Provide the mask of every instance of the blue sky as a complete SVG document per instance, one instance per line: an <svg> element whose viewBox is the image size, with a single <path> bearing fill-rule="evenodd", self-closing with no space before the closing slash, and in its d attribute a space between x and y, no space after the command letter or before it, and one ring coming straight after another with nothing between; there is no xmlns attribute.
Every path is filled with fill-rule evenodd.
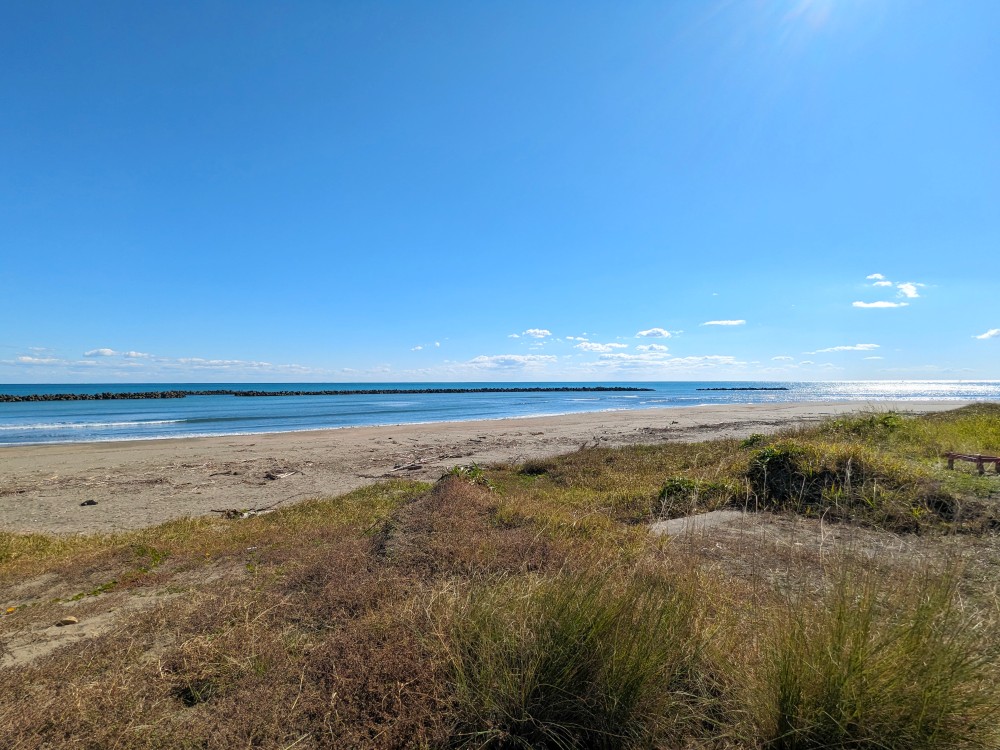
<svg viewBox="0 0 1000 750"><path fill-rule="evenodd" d="M7 2L0 11L0 103L0 382L588 380L1000 378L1000 96L1000 3L881 0L747 0L743 2L240 2Z"/></svg>

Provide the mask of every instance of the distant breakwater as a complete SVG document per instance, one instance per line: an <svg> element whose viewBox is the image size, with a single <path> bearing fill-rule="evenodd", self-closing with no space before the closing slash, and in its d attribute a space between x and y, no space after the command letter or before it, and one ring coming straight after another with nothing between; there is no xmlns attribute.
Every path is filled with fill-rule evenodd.
<svg viewBox="0 0 1000 750"><path fill-rule="evenodd" d="M297 390L277 391L220 389L210 390L180 390L137 392L106 392L91 394L68 393L52 394L32 394L22 395L0 394L0 403L71 401L134 400L147 399L177 399L193 396L281 397L288 396L349 396L443 394L576 392L650 392L653 388L614 386L597 386L593 387L511 387L395 389L328 390L310 391Z"/></svg>
<svg viewBox="0 0 1000 750"><path fill-rule="evenodd" d="M790 390L786 387L701 387L695 389L698 391L785 391Z"/></svg>

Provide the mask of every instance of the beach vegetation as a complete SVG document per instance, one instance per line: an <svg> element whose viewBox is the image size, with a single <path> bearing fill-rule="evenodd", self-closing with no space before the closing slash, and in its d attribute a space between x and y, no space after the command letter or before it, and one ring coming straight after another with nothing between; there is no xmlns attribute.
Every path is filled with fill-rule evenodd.
<svg viewBox="0 0 1000 750"><path fill-rule="evenodd" d="M1000 447L1000 408L984 405L931 416L861 414L759 438L585 449L523 465L458 467L434 484L397 480L378 482L340 497L311 500L242 519L188 518L137 531L96 535L0 534L0 720L10 747L540 748L975 749L1000 747L1000 542L996 522L1000 479L941 461L942 450L994 452ZM740 520L667 536L651 532L657 522L715 511Z"/></svg>

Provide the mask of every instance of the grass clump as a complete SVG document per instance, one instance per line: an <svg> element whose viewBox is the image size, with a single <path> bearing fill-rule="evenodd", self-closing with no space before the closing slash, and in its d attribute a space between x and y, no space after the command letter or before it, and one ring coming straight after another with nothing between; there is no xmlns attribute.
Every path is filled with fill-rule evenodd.
<svg viewBox="0 0 1000 750"><path fill-rule="evenodd" d="M999 648L959 604L954 576L930 576L892 588L892 582L879 582L872 576L847 571L824 597L811 601L794 596L771 631L775 637L766 653L756 718L762 722L755 733L767 748L778 750L808 750L830 748L893 750L994 747L997 695L990 682Z"/></svg>
<svg viewBox="0 0 1000 750"><path fill-rule="evenodd" d="M458 604L445 638L450 655L458 710L456 736L462 746L498 748L621 748L638 746L656 737L681 736L699 717L699 664L703 645L693 590L660 577L633 574L622 579L608 573L564 573L550 580L508 581L506 585L476 589Z"/></svg>

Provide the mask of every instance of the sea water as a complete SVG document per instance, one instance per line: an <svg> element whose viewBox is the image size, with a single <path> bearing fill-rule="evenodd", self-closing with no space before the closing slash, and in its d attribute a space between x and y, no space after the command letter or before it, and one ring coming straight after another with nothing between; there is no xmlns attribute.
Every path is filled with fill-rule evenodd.
<svg viewBox="0 0 1000 750"><path fill-rule="evenodd" d="M626 386L652 389L639 392L438 393L323 396L238 397L229 395L158 399L0 403L0 445L107 441L299 431L360 426L493 419L602 411L727 404L840 401L858 402L859 408L879 408L880 402L913 400L1000 401L1000 381L938 381L753 382L539 383L372 383L353 384L303 383L206 383L0 385L0 393L11 395L225 389L230 390L287 391L461 388ZM751 388L786 388L788 390L706 390L702 389Z"/></svg>

